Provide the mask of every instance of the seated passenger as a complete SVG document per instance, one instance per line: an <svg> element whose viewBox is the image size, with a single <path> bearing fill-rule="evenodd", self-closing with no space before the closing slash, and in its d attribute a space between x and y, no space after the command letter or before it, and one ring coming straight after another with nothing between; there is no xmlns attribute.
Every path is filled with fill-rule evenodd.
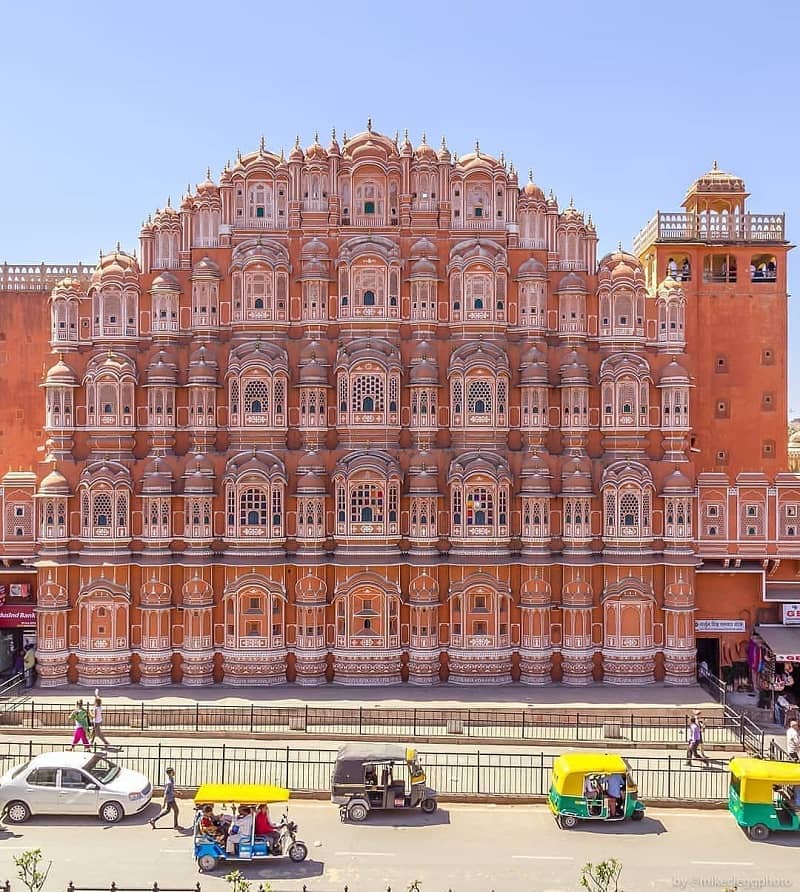
<svg viewBox="0 0 800 892"><path fill-rule="evenodd" d="M255 817L255 837L266 837L270 851L274 851L278 845L280 834L276 827L271 822L268 809L267 804L262 804L258 806Z"/></svg>
<svg viewBox="0 0 800 892"><path fill-rule="evenodd" d="M606 796L608 807L608 812L610 817L617 817L622 816L624 808L624 789L625 779L621 774L613 773L608 776L606 780Z"/></svg>
<svg viewBox="0 0 800 892"><path fill-rule="evenodd" d="M225 827L222 823L214 814L212 805L208 804L203 807L199 825L200 832L224 845L226 837L226 831Z"/></svg>
<svg viewBox="0 0 800 892"><path fill-rule="evenodd" d="M602 790L598 778L594 775L587 775L584 784L584 794L587 804L587 810L588 814L594 816L599 815L601 810Z"/></svg>
<svg viewBox="0 0 800 892"><path fill-rule="evenodd" d="M250 807L244 806L240 806L236 818L235 818L228 834L226 849L227 853L234 855L238 853L238 845L243 842L248 842L252 839L253 823L253 818Z"/></svg>

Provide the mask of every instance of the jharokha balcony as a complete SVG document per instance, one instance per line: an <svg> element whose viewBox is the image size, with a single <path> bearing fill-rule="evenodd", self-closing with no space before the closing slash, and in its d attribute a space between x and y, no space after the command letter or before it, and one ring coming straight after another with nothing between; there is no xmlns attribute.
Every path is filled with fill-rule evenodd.
<svg viewBox="0 0 800 892"><path fill-rule="evenodd" d="M729 214L709 212L662 212L658 211L633 240L634 254L641 255L647 247L656 242L779 242L785 241L785 214Z"/></svg>

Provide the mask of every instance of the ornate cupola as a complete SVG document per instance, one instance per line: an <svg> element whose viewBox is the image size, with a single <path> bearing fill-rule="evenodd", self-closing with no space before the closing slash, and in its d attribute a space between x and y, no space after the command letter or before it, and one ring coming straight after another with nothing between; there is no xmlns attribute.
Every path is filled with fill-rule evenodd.
<svg viewBox="0 0 800 892"><path fill-rule="evenodd" d="M523 353L521 360L519 385L521 394L520 425L525 445L534 453L544 450L550 422L549 401L550 382L546 355L535 345Z"/></svg>
<svg viewBox="0 0 800 892"><path fill-rule="evenodd" d="M437 544L439 536L438 523L439 506L443 497L438 488L438 469L433 454L423 450L411 458L408 474L408 490L410 502L408 538L411 544L410 552L414 554L438 554Z"/></svg>
<svg viewBox="0 0 800 892"><path fill-rule="evenodd" d="M330 387L328 376L330 367L325 358L323 345L316 341L312 341L302 350L299 362L299 380L297 386L299 393L299 429L305 448L313 450L319 448L324 442L327 436L329 425L328 418Z"/></svg>
<svg viewBox="0 0 800 892"><path fill-rule="evenodd" d="M194 452L207 452L212 450L216 441L217 427L217 391L221 386L218 382L219 367L216 360L214 347L209 344L202 344L190 354L187 384L188 396L189 431Z"/></svg>
<svg viewBox="0 0 800 892"><path fill-rule="evenodd" d="M306 553L322 553L326 537L326 505L327 483L324 462L317 452L309 451L301 458L296 469L296 525L295 536L299 552Z"/></svg>
<svg viewBox="0 0 800 892"><path fill-rule="evenodd" d="M45 447L47 451L46 456L47 461L63 458L71 458L74 444L75 415L74 392L80 385L75 374L62 357L48 370L43 385L46 397L45 429L48 435Z"/></svg>

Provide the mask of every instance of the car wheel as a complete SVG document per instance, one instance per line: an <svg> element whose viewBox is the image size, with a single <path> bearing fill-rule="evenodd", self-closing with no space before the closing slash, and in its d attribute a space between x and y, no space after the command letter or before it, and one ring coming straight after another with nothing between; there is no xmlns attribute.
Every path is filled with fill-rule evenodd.
<svg viewBox="0 0 800 892"><path fill-rule="evenodd" d="M99 814L100 818L107 823L111 824L119 822L124 816L124 811L121 805L118 802L112 801L103 804L100 809Z"/></svg>
<svg viewBox="0 0 800 892"><path fill-rule="evenodd" d="M201 871L206 872L212 871L217 867L218 859L214 856L210 854L203 854L198 859L198 866Z"/></svg>
<svg viewBox="0 0 800 892"><path fill-rule="evenodd" d="M302 842L293 842L290 847L288 853L290 860L295 863L299 863L305 860L308 854L307 846Z"/></svg>
<svg viewBox="0 0 800 892"><path fill-rule="evenodd" d="M431 814L435 812L437 808L437 800L430 798L426 798L421 801L420 805L421 811L427 814Z"/></svg>
<svg viewBox="0 0 800 892"><path fill-rule="evenodd" d="M749 834L750 838L756 841L764 841L770 836L770 830L766 825L758 823L752 826L749 830Z"/></svg>
<svg viewBox="0 0 800 892"><path fill-rule="evenodd" d="M10 823L15 824L19 824L23 823L29 819L31 815L31 811L27 804L21 801L11 801L6 808L6 820Z"/></svg>
<svg viewBox="0 0 800 892"><path fill-rule="evenodd" d="M561 816L560 822L563 829L573 829L578 826L579 819L575 815L569 814L565 814Z"/></svg>
<svg viewBox="0 0 800 892"><path fill-rule="evenodd" d="M364 804L360 803L355 803L348 808L348 819L354 822L362 822L367 818L368 810Z"/></svg>

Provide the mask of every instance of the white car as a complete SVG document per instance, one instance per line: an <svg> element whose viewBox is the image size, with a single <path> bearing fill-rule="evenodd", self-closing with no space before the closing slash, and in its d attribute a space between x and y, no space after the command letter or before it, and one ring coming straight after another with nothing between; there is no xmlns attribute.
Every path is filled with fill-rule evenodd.
<svg viewBox="0 0 800 892"><path fill-rule="evenodd" d="M137 772L120 767L100 753L63 751L43 753L5 773L0 779L0 812L10 824L24 823L31 815L47 814L72 815L97 815L106 823L115 823L127 815L135 814L146 808L152 797L152 786L148 778Z"/></svg>

